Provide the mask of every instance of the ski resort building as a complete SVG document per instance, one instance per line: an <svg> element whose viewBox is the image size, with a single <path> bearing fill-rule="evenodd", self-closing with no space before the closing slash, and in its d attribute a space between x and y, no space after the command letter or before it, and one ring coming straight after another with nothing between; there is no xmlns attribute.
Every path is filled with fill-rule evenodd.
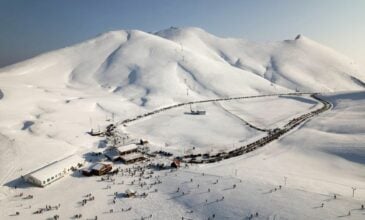
<svg viewBox="0 0 365 220"><path fill-rule="evenodd" d="M100 176L106 174L110 171L112 170L112 165L110 164L98 163L96 164L91 167L91 171L93 175L97 175Z"/></svg>
<svg viewBox="0 0 365 220"><path fill-rule="evenodd" d="M70 172L74 170L75 170L83 165L85 161L84 159L77 155L72 155L62 159L54 162L38 169L30 173L23 176L23 179L28 182L37 186L43 187L63 177Z"/></svg>
<svg viewBox="0 0 365 220"><path fill-rule="evenodd" d="M138 148L139 147L135 144L129 144L127 145L122 146L118 147L117 148L118 152L119 150L120 155L124 155L129 154L135 152L137 152Z"/></svg>
<svg viewBox="0 0 365 220"><path fill-rule="evenodd" d="M129 164L127 163L132 163L143 160L146 158L140 153L138 153L138 149L139 147L135 144L129 144L127 145L116 147L111 148L104 151L104 156L108 158L109 160L114 162L115 161L122 160L124 163Z"/></svg>
<svg viewBox="0 0 365 220"><path fill-rule="evenodd" d="M121 156L121 160L126 164L128 164L144 160L146 159L143 154L139 153L133 153L129 154Z"/></svg>
<svg viewBox="0 0 365 220"><path fill-rule="evenodd" d="M108 149L104 151L104 156L108 158L111 161L116 161L120 160L120 154L118 150L114 148L110 149Z"/></svg>

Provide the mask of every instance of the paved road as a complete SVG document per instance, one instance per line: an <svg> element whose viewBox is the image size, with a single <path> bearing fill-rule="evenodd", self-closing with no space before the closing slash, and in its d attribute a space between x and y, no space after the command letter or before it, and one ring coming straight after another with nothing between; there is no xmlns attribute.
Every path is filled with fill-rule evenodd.
<svg viewBox="0 0 365 220"><path fill-rule="evenodd" d="M207 154L203 155L199 154L195 155L191 154L191 155L183 155L183 161L187 163L211 163L216 162L245 154L264 146L269 143L277 139L281 136L288 132L309 119L319 114L328 110L332 107L331 103L319 97L318 94L312 94L311 96L315 99L321 102L323 105L321 108L302 115L289 121L283 128L277 128L273 130L266 136L254 142L237 148L228 152L222 152L215 155L209 155Z"/></svg>
<svg viewBox="0 0 365 220"><path fill-rule="evenodd" d="M120 121L115 124L116 126L124 124L127 124L131 122L136 121L149 116L168 110L179 107L194 104L205 103L214 102L227 101L232 100L249 99L262 97L283 96L281 95L291 96L295 96L307 94L311 95L315 93L286 93L280 94L282 93L278 94L270 94L262 95L248 96L232 97L222 98L203 100L195 101L182 103L169 106L165 107L146 113L142 115L139 115L134 118L126 119L122 121Z"/></svg>
<svg viewBox="0 0 365 220"><path fill-rule="evenodd" d="M318 93L288 93L284 94L272 94L251 96L233 97L213 99L196 101L177 104L158 109L144 114L143 115L139 115L134 118L127 119L118 122L114 125L108 125L106 132L100 132L109 136L113 135L113 130L119 125L124 125L161 112L187 105L200 103L217 102L233 100L246 99L274 96L280 96L284 95L289 96L297 96L306 94L317 100L323 104L322 108L317 109L293 119L286 124L283 128L278 128L271 130L265 130L261 128L257 128L251 125L255 129L264 131L268 132L268 135L254 142L237 148L227 152L221 152L215 155L203 154L205 155L197 154L183 155L182 158L183 162L190 163L209 163L216 162L234 157L250 152L267 144L277 139L289 131L293 129L302 123L315 116L325 111L329 110L332 106L332 104L318 96Z"/></svg>

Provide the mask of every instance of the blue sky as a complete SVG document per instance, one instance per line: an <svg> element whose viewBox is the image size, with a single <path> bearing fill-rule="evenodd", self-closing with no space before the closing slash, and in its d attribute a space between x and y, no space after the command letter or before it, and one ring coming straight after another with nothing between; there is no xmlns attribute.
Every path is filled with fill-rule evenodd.
<svg viewBox="0 0 365 220"><path fill-rule="evenodd" d="M118 29L138 29L146 31L156 31L173 26L195 26L200 27L213 34L221 36L239 37L261 42L282 40L294 38L299 32L323 44L327 45L348 56L365 66L365 0L239 0L124 0L31 0L0 0L0 67L23 60L43 52L67 46L91 38L100 33Z"/></svg>

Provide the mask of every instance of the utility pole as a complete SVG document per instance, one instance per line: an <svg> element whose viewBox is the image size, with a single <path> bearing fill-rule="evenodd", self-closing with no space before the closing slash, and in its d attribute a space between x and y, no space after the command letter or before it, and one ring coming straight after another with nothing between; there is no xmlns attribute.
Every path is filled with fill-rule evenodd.
<svg viewBox="0 0 365 220"><path fill-rule="evenodd" d="M355 187L351 187L352 189L352 196L354 199L355 192L357 188Z"/></svg>

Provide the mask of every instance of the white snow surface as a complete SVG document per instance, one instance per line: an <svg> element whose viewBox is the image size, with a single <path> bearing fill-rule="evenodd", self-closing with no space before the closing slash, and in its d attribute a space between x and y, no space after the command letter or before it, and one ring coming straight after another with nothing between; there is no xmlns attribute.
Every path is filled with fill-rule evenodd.
<svg viewBox="0 0 365 220"><path fill-rule="evenodd" d="M125 30L109 32L79 44L47 53L17 64L0 69L0 219L32 219L47 218L59 213L62 220L79 213L90 219L97 215L101 219L136 219L153 214L152 219L179 219L183 216L192 219L206 219L214 213L217 219L246 219L251 213L259 212L259 219L364 219L365 211L359 209L365 198L365 92L359 91L364 88L365 76L353 61L304 36L297 39L263 44L240 39L217 37L198 28L171 28L155 33L147 33L136 30ZM129 185L134 177L117 175L115 183L99 181L99 177L81 177L77 172L43 188L20 184L18 178L26 173L72 154L86 156L89 151L98 152L103 145L103 138L93 137L85 133L92 128L97 131L113 121L119 121L163 107L182 102L216 98L292 92L294 91L325 92L323 98L333 103L333 108L308 121L279 139L255 151L238 157L212 164L190 166L171 173L166 171L154 172L153 177L159 175L162 182L147 191L135 185ZM245 121L263 129L270 129L282 126L294 117L313 110L321 105L308 96L276 96L270 97L207 103L192 107L205 109L208 114L201 116L183 114L190 109L186 106L166 111L120 127L133 138L148 139L153 148L180 153L194 146L201 151L222 150L260 138L265 133L246 126ZM112 203L114 192L123 192L129 188L150 193L146 199L127 199L118 197L116 204ZM39 215L31 214L39 208L60 203L61 208ZM82 207L79 203L89 192L97 199ZM35 195L30 201L16 196L20 193ZM129 207L134 207L129 213L120 211ZM351 186L357 188L353 199ZM120 168L133 167L117 163ZM19 216L12 216L17 211L21 212ZM112 214L108 213L111 208L116 211ZM332 199L334 194L338 195L336 200ZM275 190L280 184L283 189ZM352 216L346 216L350 210Z"/></svg>
<svg viewBox="0 0 365 220"><path fill-rule="evenodd" d="M128 127L123 129L126 133L133 134L136 138L141 137L165 147L168 151L182 154L183 152L200 153L207 153L227 150L231 150L236 147L245 143L249 143L265 135L266 133L247 126L246 122L251 123L255 126L265 129L273 129L278 127L282 127L292 118L296 116L307 112L316 107L318 103L308 96L299 97L284 96L280 97L267 97L251 99L235 100L208 103L193 105L192 108L204 109L208 114L199 116L187 114L191 111L189 106L174 109L128 124Z"/></svg>

